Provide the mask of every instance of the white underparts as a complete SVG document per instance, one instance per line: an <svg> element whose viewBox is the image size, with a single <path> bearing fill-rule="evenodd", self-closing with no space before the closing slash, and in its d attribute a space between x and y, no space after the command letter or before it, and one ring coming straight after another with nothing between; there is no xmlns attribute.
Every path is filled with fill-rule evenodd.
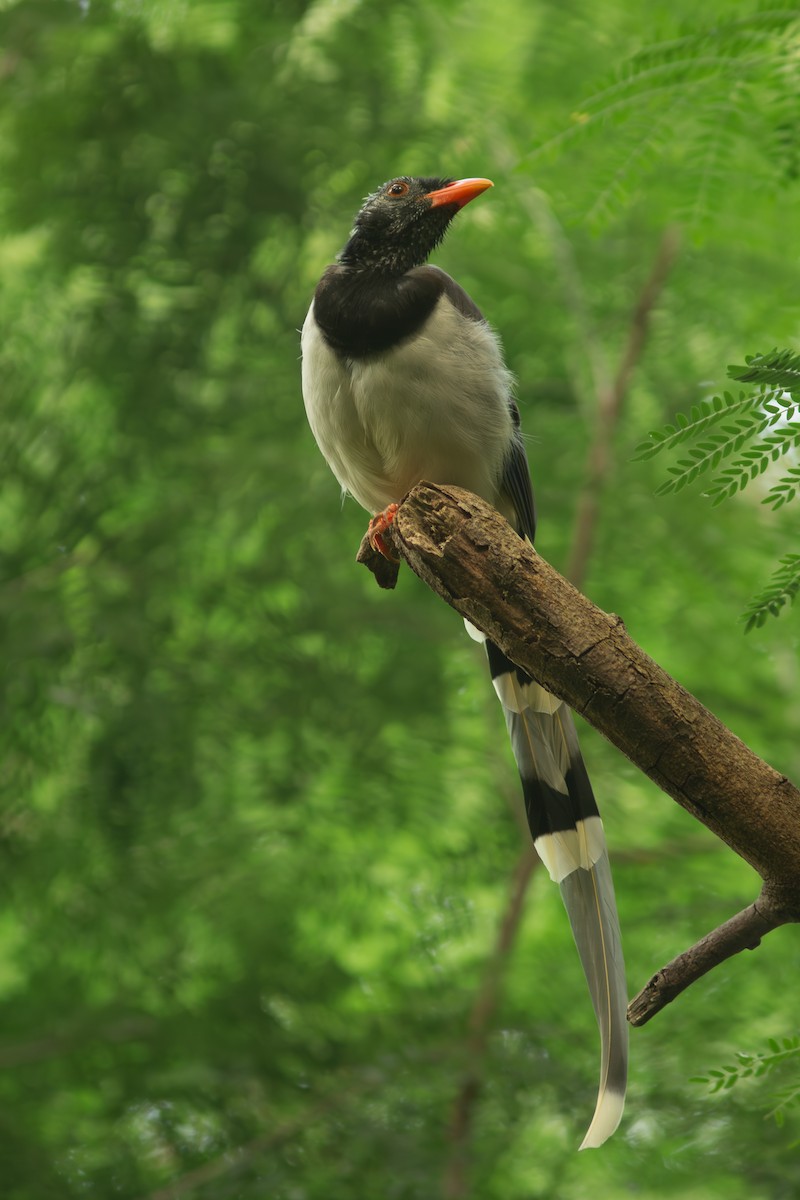
<svg viewBox="0 0 800 1200"><path fill-rule="evenodd" d="M422 330L384 352L358 359L347 359L331 350L316 323L312 304L302 332L303 392L309 423L320 448L342 487L370 512L382 511L389 503L399 502L420 479L461 486L496 504L504 464L514 431L509 404L511 377L503 361L499 344L488 324L463 317L443 293Z"/></svg>

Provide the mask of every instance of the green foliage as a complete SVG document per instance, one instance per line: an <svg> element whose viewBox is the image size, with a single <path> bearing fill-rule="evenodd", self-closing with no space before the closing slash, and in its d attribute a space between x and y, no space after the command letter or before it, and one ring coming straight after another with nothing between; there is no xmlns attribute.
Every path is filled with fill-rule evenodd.
<svg viewBox="0 0 800 1200"><path fill-rule="evenodd" d="M784 605L793 602L800 587L800 555L789 554L783 557L764 590L754 599L744 613L743 618L746 622L746 632L763 625L768 615L777 616Z"/></svg>
<svg viewBox="0 0 800 1200"><path fill-rule="evenodd" d="M717 223L729 192L740 185L743 174L758 177L763 187L787 186L800 178L800 141L797 134L800 111L800 88L786 84L793 77L798 28L798 11L764 6L754 12L705 17L685 25L680 35L653 42L626 57L573 108L570 127L557 129L530 154L532 163L563 153L576 141L601 140L607 152L609 135L613 132L613 151L606 154L606 170L593 178L594 193L582 216L594 224L605 225L633 201L642 182L658 164L680 161L682 200L677 216L695 227Z"/></svg>
<svg viewBox="0 0 800 1200"><path fill-rule="evenodd" d="M728 370L728 375L738 380L766 386L772 385L791 394L793 398L800 400L800 355L787 350L781 351L775 350L767 355L755 355L746 360L747 366L731 366Z"/></svg>
<svg viewBox="0 0 800 1200"><path fill-rule="evenodd" d="M669 423L661 431L652 431L647 442L642 443L637 449L638 460L645 460L707 432L711 428L720 427L720 432L712 434L690 451L689 457L679 460L676 466L668 468L671 478L660 485L656 493L661 495L680 491L702 474L717 467L722 460L739 451L748 440L755 438L774 425L784 414L780 394L770 409L765 402L763 394L751 395L740 393L738 397L726 393L693 407L688 417L681 413L676 414L674 425ZM752 476L745 460L734 467L736 482L733 489L743 488ZM726 497L728 485L721 475L710 487L708 492L716 504ZM756 449L757 463L769 462L769 450L761 453ZM768 435L759 445L769 444L772 435ZM758 465L751 469L759 474Z"/></svg>
<svg viewBox="0 0 800 1200"><path fill-rule="evenodd" d="M723 460L738 452L740 456L731 466L719 472L705 492L715 505L740 491L766 471L769 465L800 444L800 354L775 350L769 354L747 358L747 367L730 367L728 373L734 378L756 384L758 391L733 397L730 392L694 406L688 416L678 413L672 423L650 433L648 440L637 447L637 460L644 460L698 437L704 437L675 466L668 468L671 478L658 486L657 495L679 491L705 473L715 470ZM773 486L762 502L777 509L795 496L800 472L794 467Z"/></svg>
<svg viewBox="0 0 800 1200"><path fill-rule="evenodd" d="M730 366L727 374L738 380L755 384L758 391L732 396L729 392L693 407L688 416L678 412L673 422L649 434L649 439L636 448L639 462L688 442L702 437L676 465L668 468L670 477L655 490L660 495L678 492L704 474L716 470L722 461L735 453L739 456L730 466L718 472L703 493L716 505L743 490L747 485L765 473L771 464L800 446L800 354L777 349L768 354L748 357L746 366ZM750 604L743 615L747 631L762 625L768 615L777 615L786 603L793 600L800 583L799 557L791 554L782 558L767 587ZM800 485L800 468L791 467L774 483L761 501L776 511L794 498Z"/></svg>
<svg viewBox="0 0 800 1200"><path fill-rule="evenodd" d="M753 1054L738 1052L734 1063L709 1071L707 1075L693 1077L692 1081L708 1085L712 1094L733 1087L747 1079L756 1079L779 1074L788 1066L793 1070L796 1078L800 1069L800 1036L778 1038L770 1038L767 1043L768 1049ZM800 1082L795 1081L778 1087L771 1087L767 1096L762 1095L761 1106L767 1108L767 1116L772 1117L780 1127L784 1124L789 1109L800 1108Z"/></svg>

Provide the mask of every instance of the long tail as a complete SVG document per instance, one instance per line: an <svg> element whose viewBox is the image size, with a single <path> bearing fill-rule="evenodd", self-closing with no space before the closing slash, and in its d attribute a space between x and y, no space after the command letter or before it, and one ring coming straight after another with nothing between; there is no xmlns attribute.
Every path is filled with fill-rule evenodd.
<svg viewBox="0 0 800 1200"><path fill-rule="evenodd" d="M493 682L503 708L522 784L527 817L536 849L552 879L559 885L587 981L601 1036L601 1074L595 1113L580 1149L598 1147L616 1130L622 1115L626 1088L628 1051L627 998L624 965L615 897L601 819L579 748L571 710L514 665L485 636L468 624L468 632L486 645Z"/></svg>

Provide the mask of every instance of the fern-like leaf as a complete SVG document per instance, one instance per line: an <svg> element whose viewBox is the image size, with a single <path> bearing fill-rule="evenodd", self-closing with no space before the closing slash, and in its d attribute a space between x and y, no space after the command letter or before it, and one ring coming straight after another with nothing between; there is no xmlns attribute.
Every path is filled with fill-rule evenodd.
<svg viewBox="0 0 800 1200"><path fill-rule="evenodd" d="M770 9L694 27L690 34L646 47L623 62L579 103L569 125L561 124L528 155L528 162L555 157L572 141L603 138L604 175L594 176L601 186L585 206L579 201L580 216L594 224L611 216L638 194L638 182L652 167L654 160L668 158L675 143L681 146L683 204L678 198L681 221L697 226L719 218L720 202L732 186L741 185L741 160L753 137L774 152L764 158L778 185L794 180L798 157L796 131L800 123L800 94L785 82L796 70L797 9Z"/></svg>
<svg viewBox="0 0 800 1200"><path fill-rule="evenodd" d="M634 458L640 461L683 446L684 455L666 469L668 477L657 487L656 495L677 493L703 475L715 472L704 493L714 506L735 495L768 470L769 466L800 447L800 353L775 349L769 353L748 357L745 366L729 366L728 375L756 386L752 392L742 392L735 398L729 392L693 406L689 415L678 413L672 423L650 433L647 440L639 444ZM763 625L768 615L777 615L800 589L800 555L785 556L763 593L756 597L743 615L747 630ZM761 501L776 510L795 499L800 489L800 467L791 466ZM724 460L733 458L729 465L720 468Z"/></svg>
<svg viewBox="0 0 800 1200"><path fill-rule="evenodd" d="M622 63L611 77L583 102L573 116L573 126L559 132L535 149L529 157L538 157L569 140L586 133L591 126L617 116L641 110L642 104L655 96L662 102L666 93L701 87L707 81L732 72L740 78L744 70L783 61L783 46L775 40L790 32L797 21L797 11L787 9L755 14L724 23L718 22L685 36L645 47Z"/></svg>
<svg viewBox="0 0 800 1200"><path fill-rule="evenodd" d="M674 425L668 424L661 430L650 431L647 440L637 445L634 459L639 461L651 458L665 449L669 449L717 424L723 416L727 418L738 415L743 416L758 408L761 397L757 394L749 394L741 392L737 398L727 392L722 396L715 396L710 400L693 406L688 416L681 413L676 414Z"/></svg>
<svg viewBox="0 0 800 1200"><path fill-rule="evenodd" d="M770 1038L766 1049L756 1054L737 1053L735 1063L725 1065L720 1069L710 1069L706 1075L693 1077L692 1081L708 1086L711 1094L730 1089L750 1078L761 1078L789 1065L796 1067L800 1058L800 1037ZM778 1125L783 1125L787 1109L800 1106L800 1082L793 1081L772 1091L768 1098L769 1106L765 1115L774 1119Z"/></svg>
<svg viewBox="0 0 800 1200"><path fill-rule="evenodd" d="M761 503L770 505L775 511L793 499L800 488L800 468L791 468L781 480L771 488L769 493Z"/></svg>
<svg viewBox="0 0 800 1200"><path fill-rule="evenodd" d="M637 445L635 457L639 462L703 436L668 472L671 477L658 488L658 495L678 491L734 454L740 456L715 478L706 494L715 504L742 489L766 470L767 466L800 445L800 354L776 350L767 355L752 356L746 367L729 367L729 375L758 384L757 390L734 397L729 392L693 406L688 416L680 413L660 430L651 431L647 440ZM793 494L799 483L793 468L769 495L768 502L777 508Z"/></svg>
<svg viewBox="0 0 800 1200"><path fill-rule="evenodd" d="M794 400L800 400L800 353L775 348L770 354L749 356L746 360L746 366L729 365L728 376L739 381L775 386L788 393Z"/></svg>
<svg viewBox="0 0 800 1200"><path fill-rule="evenodd" d="M791 554L783 557L765 589L754 599L742 615L747 633L754 628L763 626L768 615L777 616L787 603L792 603L800 588L800 555Z"/></svg>
<svg viewBox="0 0 800 1200"><path fill-rule="evenodd" d="M739 459L728 468L722 471L706 493L715 506L744 488L747 484L765 472L770 463L775 461L800 444L800 422L763 438L754 446L743 451Z"/></svg>

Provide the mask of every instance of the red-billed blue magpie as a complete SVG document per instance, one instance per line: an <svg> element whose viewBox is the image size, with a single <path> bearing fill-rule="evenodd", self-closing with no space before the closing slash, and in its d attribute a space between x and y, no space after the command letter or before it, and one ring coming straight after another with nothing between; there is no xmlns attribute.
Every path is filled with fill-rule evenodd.
<svg viewBox="0 0 800 1200"><path fill-rule="evenodd" d="M318 285L302 331L302 387L309 423L320 448L342 488L372 514L389 513L421 479L460 486L483 497L497 508L522 536L534 541L535 510L518 409L499 340L467 293L441 269L425 263L459 209L492 185L488 179L399 178L389 181L366 199L337 263L326 268ZM627 1077L626 987L617 912L603 829L568 707L516 667L482 633L468 626L471 635L485 643L494 684L502 705L522 783L526 812L535 847L562 894L589 987L601 1035L601 1076L596 1110L581 1148L599 1146L616 1130L622 1113ZM381 549L381 516L371 522L372 538Z"/></svg>

